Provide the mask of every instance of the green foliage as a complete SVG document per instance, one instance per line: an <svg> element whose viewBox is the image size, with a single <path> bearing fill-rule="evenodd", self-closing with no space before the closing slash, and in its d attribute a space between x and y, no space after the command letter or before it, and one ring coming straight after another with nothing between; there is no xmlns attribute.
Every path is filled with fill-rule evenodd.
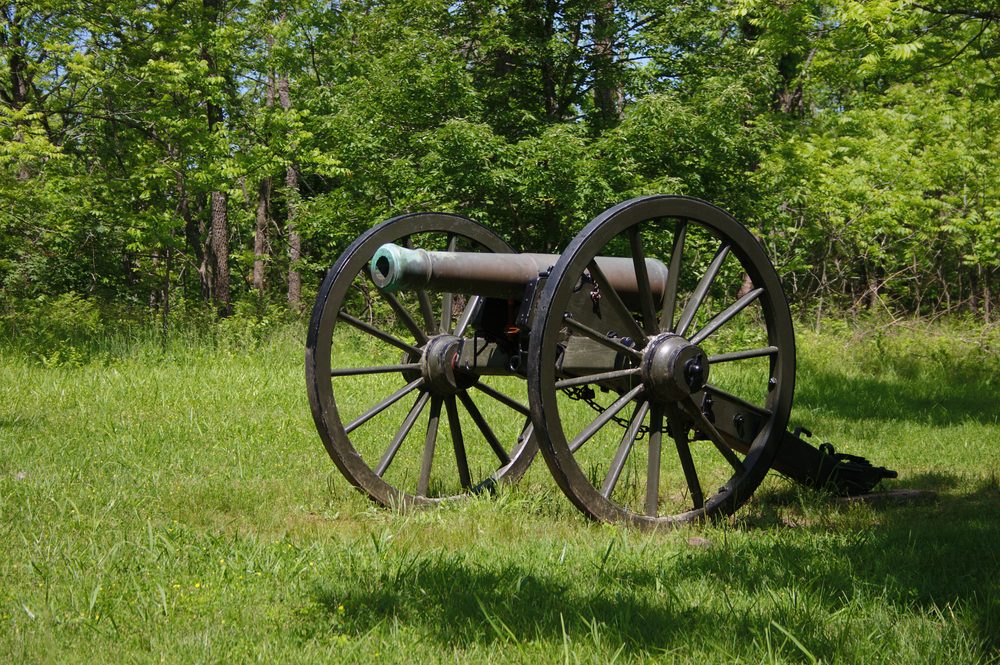
<svg viewBox="0 0 1000 665"><path fill-rule="evenodd" d="M249 353L257 351L271 339L284 333L286 324L292 319L289 310L285 307L271 304L262 311L253 303L244 300L238 304L232 315L219 322L215 330L217 348L230 352Z"/></svg>
<svg viewBox="0 0 1000 665"><path fill-rule="evenodd" d="M1000 19L987 3L925 5L902 0L769 3L760 1L660 3L627 0L596 4L565 0L544 3L414 0L390 3L236 3L185 0L164 6L125 2L83 10L60 0L15 2L1 19L6 47L0 54L0 279L5 299L75 292L136 309L167 310L171 300L211 300L214 276L209 240L212 192L224 196L234 298L259 304L284 299L289 270L304 270L306 291L315 287L328 264L362 230L397 213L438 209L466 214L498 230L519 248L555 251L601 209L631 196L653 192L693 194L728 208L766 241L793 297L803 308L873 309L924 316L964 309L990 322L1000 288L996 69ZM288 257L293 228L304 240L304 255L293 265ZM263 293L255 292L255 260L263 277Z"/></svg>
<svg viewBox="0 0 1000 665"><path fill-rule="evenodd" d="M78 366L89 358L91 350L106 330L98 303L70 291L54 296L39 295L33 299L20 302L17 309L3 314L0 324L5 344L26 350L45 366Z"/></svg>
<svg viewBox="0 0 1000 665"><path fill-rule="evenodd" d="M822 290L824 281L842 284L845 296L856 300L861 292L873 288L897 309L926 314L938 309L964 275L995 275L1000 247L1000 192L995 184L1000 180L996 133L991 130L1000 108L995 101L975 98L975 77L960 90L954 81L933 87L898 84L876 99L852 109L818 115L810 130L791 138L767 159L757 177L763 188L775 192L762 208L781 212L760 221L779 254L797 256L809 277L804 290Z"/></svg>

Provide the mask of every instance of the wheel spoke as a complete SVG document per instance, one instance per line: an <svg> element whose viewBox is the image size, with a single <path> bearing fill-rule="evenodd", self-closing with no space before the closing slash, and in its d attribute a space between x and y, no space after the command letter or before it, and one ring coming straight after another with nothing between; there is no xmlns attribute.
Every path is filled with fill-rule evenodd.
<svg viewBox="0 0 1000 665"><path fill-rule="evenodd" d="M381 478L392 462L400 447L404 440L411 430L423 408L430 398L430 394L426 392L420 394L403 421L401 426L394 438L380 460L373 472Z"/></svg>
<svg viewBox="0 0 1000 665"><path fill-rule="evenodd" d="M658 331L658 323L655 312L655 305L650 284L640 232L640 225L635 225L629 228L629 239L637 285L640 308L644 330L647 336L655 335Z"/></svg>
<svg viewBox="0 0 1000 665"><path fill-rule="evenodd" d="M467 489L471 487L471 480L466 451L457 409L457 404L454 396L449 396L445 402L450 429L456 460L457 468L461 485L463 489Z"/></svg>
<svg viewBox="0 0 1000 665"><path fill-rule="evenodd" d="M704 504L703 494L691 453L687 436L688 428L682 417L680 410L673 404L669 404L666 408L671 431L676 447L681 465L692 500L694 509L702 508Z"/></svg>
<svg viewBox="0 0 1000 665"><path fill-rule="evenodd" d="M350 433L355 429L380 413L401 399L407 394L421 386L424 380L420 377L409 383L386 398L374 406L357 418L344 428L345 433Z"/></svg>
<svg viewBox="0 0 1000 665"><path fill-rule="evenodd" d="M644 390L644 386L641 384L621 396L604 410L600 415L578 434L574 440L569 444L569 448L570 452L574 453L616 415L627 404L632 400L640 395Z"/></svg>
<svg viewBox="0 0 1000 665"><path fill-rule="evenodd" d="M647 464L647 474L645 508L645 513L650 516L658 515L659 493L659 488L663 415L662 408L658 403L651 406L650 421L649 448Z"/></svg>
<svg viewBox="0 0 1000 665"><path fill-rule="evenodd" d="M734 317L763 294L764 288L758 288L749 292L739 299L734 303L714 317L699 331L689 340L693 344L698 344L709 336Z"/></svg>
<svg viewBox="0 0 1000 665"><path fill-rule="evenodd" d="M616 310L620 319L630 328L626 331L622 331L622 336L630 336L638 343L646 338L642 330L636 323L629 309L624 303L620 296L607 279L594 259L588 265L588 269L599 288L602 303L606 301L612 309Z"/></svg>
<svg viewBox="0 0 1000 665"><path fill-rule="evenodd" d="M530 409L512 398L477 380L472 386L512 409L526 416L530 416Z"/></svg>
<svg viewBox="0 0 1000 665"><path fill-rule="evenodd" d="M737 474L743 474L745 470L743 463L736 455L726 444L722 436L713 424L708 419L698 406L693 399L689 398L680 404L696 420L698 425L704 432Z"/></svg>
<svg viewBox="0 0 1000 665"><path fill-rule="evenodd" d="M343 368L331 369L331 377L351 376L399 372L415 370L420 370L420 363L407 363L403 364L378 366Z"/></svg>
<svg viewBox="0 0 1000 665"><path fill-rule="evenodd" d="M681 263L687 227L685 220L679 220L675 226L674 239L668 271L667 280L663 301L663 306L658 329L674 331L673 321L676 305L676 299L680 273Z"/></svg>
<svg viewBox="0 0 1000 665"><path fill-rule="evenodd" d="M450 332L452 317L453 297L453 293L444 293L442 298L440 322L440 332L446 334Z"/></svg>
<svg viewBox="0 0 1000 665"><path fill-rule="evenodd" d="M682 312L676 332L683 337L694 318L697 311L706 296L711 285L730 251L731 246L724 241L720 246L710 265L691 296Z"/></svg>
<svg viewBox="0 0 1000 665"><path fill-rule="evenodd" d="M769 346L760 348L741 351L732 352L709 356L708 361L711 364L727 362L774 355L779 352L779 348L775 346Z"/></svg>
<svg viewBox="0 0 1000 665"><path fill-rule="evenodd" d="M468 299L461 315L456 325L454 335L461 338L464 334L470 323L475 310L480 300L480 296L476 295Z"/></svg>
<svg viewBox="0 0 1000 665"><path fill-rule="evenodd" d="M415 292L419 303L422 316L424 320L425 326L427 332L433 332L437 324L434 316L430 299L425 290L418 288ZM412 249L412 239L408 235L404 240L403 245L407 248Z"/></svg>
<svg viewBox="0 0 1000 665"><path fill-rule="evenodd" d="M415 321L410 313L399 301L393 294L379 289L376 291L386 300L397 316L404 325L414 336L418 344L422 345L426 343L428 338L426 334Z"/></svg>
<svg viewBox="0 0 1000 665"><path fill-rule="evenodd" d="M434 332L438 323L435 319L430 298L425 290L420 289L415 291L425 323L426 330L430 333Z"/></svg>
<svg viewBox="0 0 1000 665"><path fill-rule="evenodd" d="M627 354L636 359L641 359L642 355L639 351L621 344L585 324L581 323L567 313L564 316L564 322L573 329L583 334L594 341L603 345L617 352L622 352Z"/></svg>
<svg viewBox="0 0 1000 665"><path fill-rule="evenodd" d="M442 397L434 396L431 401L431 406L427 428L420 472L416 494L420 496L427 496L435 446L440 416L442 401Z"/></svg>
<svg viewBox="0 0 1000 665"><path fill-rule="evenodd" d="M624 369L564 379L555 382L555 389L561 389L581 385L606 381L637 375L640 371L639 367Z"/></svg>
<svg viewBox="0 0 1000 665"><path fill-rule="evenodd" d="M496 456L497 456L502 466L509 464L511 460L508 454L501 444L471 397L465 392L459 392L458 397L467 411L470 415Z"/></svg>
<svg viewBox="0 0 1000 665"><path fill-rule="evenodd" d="M527 417L525 424L520 434L517 439L517 445L521 446L520 445L533 436L534 430L534 426L532 422L530 417Z"/></svg>
<svg viewBox="0 0 1000 665"><path fill-rule="evenodd" d="M404 342L393 336L365 322L360 320L341 310L338 314L338 319L342 320L350 325L404 351L420 356L422 352L419 348Z"/></svg>
<svg viewBox="0 0 1000 665"><path fill-rule="evenodd" d="M450 332L451 328L453 299L453 294L449 292L443 294L441 309L440 324L440 332L446 334ZM451 252L455 251L458 236L450 233L446 251Z"/></svg>
<svg viewBox="0 0 1000 665"><path fill-rule="evenodd" d="M619 479L627 459L632 449L645 416L649 409L649 402L643 401L638 404L629 425L613 458L608 472L602 485L600 494L609 499Z"/></svg>

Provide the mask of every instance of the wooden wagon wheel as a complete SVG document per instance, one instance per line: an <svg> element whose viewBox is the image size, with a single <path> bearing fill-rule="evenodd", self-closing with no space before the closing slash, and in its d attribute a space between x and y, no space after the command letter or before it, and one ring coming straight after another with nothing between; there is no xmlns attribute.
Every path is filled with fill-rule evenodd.
<svg viewBox="0 0 1000 665"><path fill-rule="evenodd" d="M705 202L687 197L655 196L630 200L601 213L571 242L550 273L539 300L529 346L527 376L532 415L541 450L561 490L590 518L649 526L680 523L733 512L751 496L769 468L788 421L794 388L795 354L792 320L776 273L758 241L727 213ZM633 257L637 282L631 295L616 293L593 260L598 256ZM665 283L653 291L644 259L660 259L667 268ZM563 368L587 366L580 358L591 358L587 372L567 373ZM674 442L672 454L661 450L664 439Z"/></svg>
<svg viewBox="0 0 1000 665"><path fill-rule="evenodd" d="M306 374L309 398L316 427L332 460L352 484L383 505L425 504L463 496L521 476L537 451L524 399L511 396L512 390L523 391L522 386L488 384L437 362L458 339L471 334L469 322L478 296L453 293L433 294L423 291L397 295L377 290L368 279L369 263L379 246L395 242L415 248L473 252L511 253L511 248L496 235L465 217L434 213L419 213L396 217L362 234L332 265L320 289L309 325L306 352ZM418 424L423 424L424 436L409 437ZM441 425L442 409L448 420L447 433ZM451 438L451 446L438 445L439 438Z"/></svg>

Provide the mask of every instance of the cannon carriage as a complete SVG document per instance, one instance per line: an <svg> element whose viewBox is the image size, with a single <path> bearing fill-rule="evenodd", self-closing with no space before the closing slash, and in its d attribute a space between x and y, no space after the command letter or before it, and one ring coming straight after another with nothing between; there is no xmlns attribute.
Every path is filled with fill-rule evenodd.
<svg viewBox="0 0 1000 665"><path fill-rule="evenodd" d="M333 264L320 290L309 327L306 355L307 384L314 420L330 456L351 484L385 505L425 504L467 496L522 477L539 449L560 489L589 518L654 527L730 514L745 502L772 468L801 483L845 494L866 492L892 472L856 457L814 447L788 428L795 384L795 345L792 321L779 279L761 244L729 214L701 200L677 196L648 196L615 205L586 225L560 255L514 253L502 239L473 221L450 214L418 213L394 218L364 233ZM391 317L371 317L374 302Z"/></svg>

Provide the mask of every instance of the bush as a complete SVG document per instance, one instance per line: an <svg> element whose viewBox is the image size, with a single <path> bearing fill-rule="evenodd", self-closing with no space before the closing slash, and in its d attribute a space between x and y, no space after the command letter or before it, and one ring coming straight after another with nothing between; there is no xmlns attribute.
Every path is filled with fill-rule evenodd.
<svg viewBox="0 0 1000 665"><path fill-rule="evenodd" d="M12 346L26 350L46 366L81 365L90 357L95 342L105 334L106 328L100 308L94 301L72 291L54 296L40 295L35 298L14 303L2 317L2 325L4 336L8 337Z"/></svg>

